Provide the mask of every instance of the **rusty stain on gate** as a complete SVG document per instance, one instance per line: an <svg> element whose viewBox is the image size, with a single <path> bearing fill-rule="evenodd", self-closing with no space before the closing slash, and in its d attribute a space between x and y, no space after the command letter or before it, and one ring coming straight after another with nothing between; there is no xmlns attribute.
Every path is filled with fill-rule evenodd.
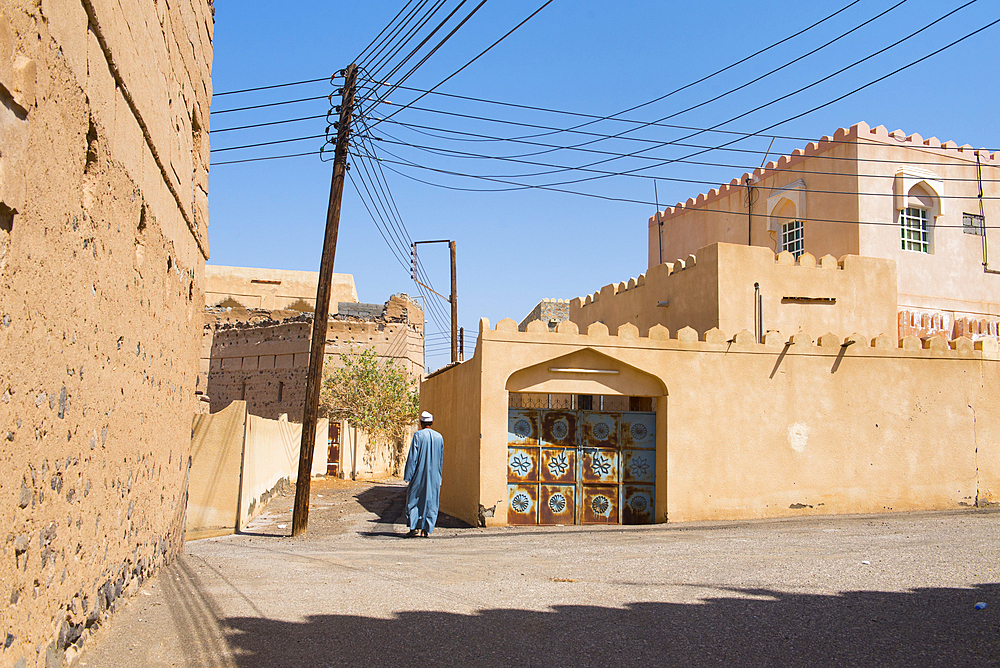
<svg viewBox="0 0 1000 668"><path fill-rule="evenodd" d="M508 524L644 524L653 522L655 493L655 411L554 410L521 408L510 408L508 414Z"/></svg>

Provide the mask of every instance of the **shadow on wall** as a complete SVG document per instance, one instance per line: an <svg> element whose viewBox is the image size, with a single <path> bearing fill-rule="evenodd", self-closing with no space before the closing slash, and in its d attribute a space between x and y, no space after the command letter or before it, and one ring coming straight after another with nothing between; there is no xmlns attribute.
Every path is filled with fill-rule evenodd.
<svg viewBox="0 0 1000 668"><path fill-rule="evenodd" d="M239 667L247 668L316 665L617 665L754 666L824 666L839 665L920 666L995 665L1000 656L996 635L1000 612L994 606L978 612L972 607L977 600L997 600L1000 584L983 584L974 589L923 589L905 593L849 592L839 595L792 594L762 590L732 590L732 594L756 598L730 598L725 595L696 604L636 603L622 609L593 606L556 606L550 611L491 609L472 615L437 612L404 612L391 619L343 615L317 615L300 622L244 617L221 620Z"/></svg>

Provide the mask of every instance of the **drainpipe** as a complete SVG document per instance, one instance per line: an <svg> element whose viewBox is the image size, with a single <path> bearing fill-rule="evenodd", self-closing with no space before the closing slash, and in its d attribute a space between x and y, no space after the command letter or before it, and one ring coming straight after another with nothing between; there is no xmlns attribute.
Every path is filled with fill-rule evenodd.
<svg viewBox="0 0 1000 668"><path fill-rule="evenodd" d="M754 282L755 298L755 321L756 339L757 343L762 343L763 333L762 310L762 296L759 284L759 282Z"/></svg>
<svg viewBox="0 0 1000 668"><path fill-rule="evenodd" d="M994 270L989 268L987 231L987 227L983 199L984 192L983 191L981 166L979 150L975 152L977 167L978 196L981 219L983 220L982 240L983 252L983 263L984 272L994 274L1000 273L1000 270Z"/></svg>

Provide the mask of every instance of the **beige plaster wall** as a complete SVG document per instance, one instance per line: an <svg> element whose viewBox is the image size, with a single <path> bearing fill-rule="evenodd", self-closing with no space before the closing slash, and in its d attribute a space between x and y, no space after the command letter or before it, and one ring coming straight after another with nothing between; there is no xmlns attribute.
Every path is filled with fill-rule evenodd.
<svg viewBox="0 0 1000 668"><path fill-rule="evenodd" d="M953 508L993 503L1000 478L989 457L1000 437L990 381L996 378L1000 356L996 339L957 340L905 338L900 346L891 338L822 336L817 342L806 332L787 338L771 334L764 344L756 344L748 331L734 335L711 329L701 337L688 327L671 339L661 327L641 338L635 326L625 325L612 337L602 325L592 326L590 334L521 332L509 318L490 331L485 323L474 359L426 379L422 388L422 407L444 418L440 430L453 445L449 455L469 466L479 456L479 496L460 479L444 478L441 509L460 516L475 505L505 497L507 391L649 395L664 387L658 398L658 462L666 463L657 482L657 519L675 521L775 517L804 514L850 513ZM619 371L617 375L555 373L550 368L599 368ZM471 439L476 418L466 406L481 405L481 438ZM500 504L494 522L504 524L507 510ZM470 402L477 385L481 394Z"/></svg>
<svg viewBox="0 0 1000 668"><path fill-rule="evenodd" d="M790 253L775 255L767 248L718 243L706 247L684 260L654 266L636 279L606 286L597 293L570 301L570 318L582 332L592 323L602 322L613 332L624 323L632 323L644 330L658 324L672 331L688 325L702 332L715 327L732 332L744 329L755 331L755 283L760 285L762 299L763 331L776 330L789 334L802 330L820 333L834 332L842 337L854 332L895 335L897 326L895 293L884 288L896 284L893 261L847 255L838 262L831 255L818 259L807 253L796 262Z"/></svg>
<svg viewBox="0 0 1000 668"><path fill-rule="evenodd" d="M207 305L216 305L230 298L240 303L243 307L269 310L284 309L298 302L303 302L314 310L319 272L205 265L205 300ZM332 280L332 290L330 302L331 313L336 313L338 302L358 302L357 292L352 274L335 274Z"/></svg>
<svg viewBox="0 0 1000 668"><path fill-rule="evenodd" d="M475 526L490 526L506 524L506 489L501 492L489 485L485 490L481 486L484 456L496 467L497 452L483 449L484 417L490 429L498 429L497 416L486 412L482 403L483 377L482 355L479 342L472 357L464 362L431 375L422 382L420 388L420 408L431 412L434 416L433 428L444 436L443 480L440 501L441 511ZM506 453L502 453L501 466L506 467ZM501 425L506 435L506 412Z"/></svg>
<svg viewBox="0 0 1000 668"><path fill-rule="evenodd" d="M213 415L194 415L192 427L190 482L188 488L187 515L184 539L189 540L233 533L240 516L240 492L243 451L246 431L247 415L245 402L234 402L229 406Z"/></svg>
<svg viewBox="0 0 1000 668"><path fill-rule="evenodd" d="M199 339L204 260L207 255L208 131L213 20L208 0L170 2L87 0L8 0L0 4L0 457L0 515L4 524L0 578L6 639L0 663L30 667L71 661L85 638L146 578L181 549Z"/></svg>
<svg viewBox="0 0 1000 668"><path fill-rule="evenodd" d="M195 415L192 428L192 459L187 521L185 537L189 540L229 534L242 530L253 517L260 513L282 485L297 482L299 452L301 440L301 425L283 420L269 420L248 414L246 401L234 401L224 409L212 415ZM327 419L319 419L312 469L312 476L326 475Z"/></svg>

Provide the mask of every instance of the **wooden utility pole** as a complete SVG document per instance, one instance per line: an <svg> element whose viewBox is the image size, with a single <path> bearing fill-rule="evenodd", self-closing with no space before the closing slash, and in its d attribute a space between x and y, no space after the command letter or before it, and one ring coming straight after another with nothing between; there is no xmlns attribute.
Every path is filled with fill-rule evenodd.
<svg viewBox="0 0 1000 668"><path fill-rule="evenodd" d="M319 396L322 382L334 263L338 235L342 196L347 165L348 146L354 101L357 66L351 63L344 71L344 85L341 91L342 98L326 224L317 291L305 396L300 452L292 526L292 537L304 532L307 528L312 464L316 436Z"/></svg>
<svg viewBox="0 0 1000 668"><path fill-rule="evenodd" d="M451 268L451 294L450 298L451 306L451 327L452 331L451 352L451 362L455 363L459 361L458 350L458 316L457 293L456 256L456 241L449 241Z"/></svg>
<svg viewBox="0 0 1000 668"><path fill-rule="evenodd" d="M415 282L451 304L451 363L459 362L458 341L458 322L456 256L456 242L449 240L414 241L412 245L413 250L412 255L413 260L412 277ZM420 281L418 277L417 264L417 244L448 243L450 251L451 269L451 297L445 297Z"/></svg>

